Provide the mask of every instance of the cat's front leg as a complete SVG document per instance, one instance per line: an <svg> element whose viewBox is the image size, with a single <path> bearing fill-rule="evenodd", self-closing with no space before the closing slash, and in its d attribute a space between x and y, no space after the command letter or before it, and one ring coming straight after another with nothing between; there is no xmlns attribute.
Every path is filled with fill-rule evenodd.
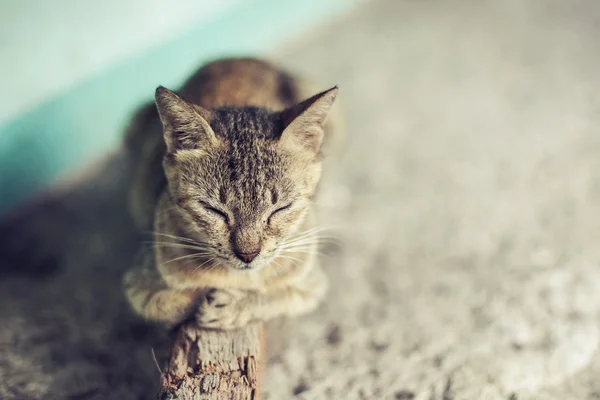
<svg viewBox="0 0 600 400"><path fill-rule="evenodd" d="M156 269L154 264L152 252L144 248L139 254L135 265L125 274L123 282L126 298L134 311L147 320L158 322L170 327L175 326L192 316L200 298L202 298L202 291L190 290L176 290L167 286Z"/></svg>
<svg viewBox="0 0 600 400"><path fill-rule="evenodd" d="M201 303L196 314L196 320L199 327L228 330L244 327L252 322L263 321L282 316L293 316L306 313L315 309L324 296L327 289L327 279L320 269L315 268L311 274L301 281L271 291L263 292L232 289L210 289Z"/></svg>
<svg viewBox="0 0 600 400"><path fill-rule="evenodd" d="M199 305L196 314L196 322L199 327L226 330L236 329L248 325L251 321L255 320L256 310L256 305L259 301L257 294L253 292L236 289L218 289L212 288L207 291L205 296Z"/></svg>

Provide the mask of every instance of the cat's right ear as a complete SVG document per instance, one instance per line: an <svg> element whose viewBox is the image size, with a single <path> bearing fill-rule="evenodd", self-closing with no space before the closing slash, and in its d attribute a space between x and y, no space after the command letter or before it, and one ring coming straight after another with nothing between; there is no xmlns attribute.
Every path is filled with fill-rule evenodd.
<svg viewBox="0 0 600 400"><path fill-rule="evenodd" d="M217 143L217 139L215 134L209 123L211 115L210 111L202 109L187 102L171 91L161 86L156 89L155 96L155 100L157 108L163 127L164 138L167 148L167 153L174 153L180 150L188 150L204 148Z"/></svg>
<svg viewBox="0 0 600 400"><path fill-rule="evenodd" d="M289 149L295 151L308 151L313 154L320 152L324 136L324 129L326 121L338 92L338 87L335 86L295 105L279 113L279 115L285 127L280 138L280 144Z"/></svg>

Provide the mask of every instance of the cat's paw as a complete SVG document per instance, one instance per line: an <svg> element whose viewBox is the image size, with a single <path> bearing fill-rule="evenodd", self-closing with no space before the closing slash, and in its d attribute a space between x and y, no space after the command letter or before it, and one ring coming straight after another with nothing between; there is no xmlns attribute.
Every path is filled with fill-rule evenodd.
<svg viewBox="0 0 600 400"><path fill-rule="evenodd" d="M195 319L198 326L204 328L230 330L240 328L248 324L251 319L251 312L249 302L245 301L246 295L245 291L236 290L214 289L209 289L206 293L197 310Z"/></svg>

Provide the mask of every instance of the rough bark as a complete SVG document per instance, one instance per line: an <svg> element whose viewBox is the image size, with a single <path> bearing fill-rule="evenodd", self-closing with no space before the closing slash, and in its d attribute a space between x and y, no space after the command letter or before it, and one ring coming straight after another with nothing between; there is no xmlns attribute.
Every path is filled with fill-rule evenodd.
<svg viewBox="0 0 600 400"><path fill-rule="evenodd" d="M232 331L201 330L191 325L186 325L179 328L171 350L170 356L161 378L161 385L157 398L161 400L187 399L202 400L260 400L260 388L264 357L264 326L256 324L240 330Z"/></svg>

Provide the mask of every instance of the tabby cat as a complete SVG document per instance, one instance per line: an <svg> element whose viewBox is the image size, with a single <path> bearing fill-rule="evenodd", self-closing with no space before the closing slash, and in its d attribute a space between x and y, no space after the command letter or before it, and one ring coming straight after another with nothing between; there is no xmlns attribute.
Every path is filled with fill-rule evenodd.
<svg viewBox="0 0 600 400"><path fill-rule="evenodd" d="M222 329L236 329L254 321L305 313L315 308L326 292L327 281L315 253L321 229L316 220L313 203L322 172L323 150L337 140L336 118L328 119L338 91L337 86L316 94L310 86L271 64L257 59L237 58L218 60L205 65L176 93L163 87L156 89L155 103L144 108L138 113L126 135L126 145L136 165L136 177L131 192L131 209L140 229L153 231L152 246L142 246L135 264L124 278L126 295L133 309L146 319L172 326L193 318L200 327Z"/></svg>

